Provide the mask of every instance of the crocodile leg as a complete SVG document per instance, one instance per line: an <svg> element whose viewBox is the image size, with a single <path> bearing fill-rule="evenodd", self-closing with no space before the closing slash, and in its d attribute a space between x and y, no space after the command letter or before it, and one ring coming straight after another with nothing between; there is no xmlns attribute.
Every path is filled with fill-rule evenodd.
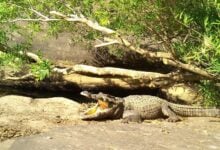
<svg viewBox="0 0 220 150"><path fill-rule="evenodd" d="M181 121L181 118L178 116L170 109L168 104L166 103L162 103L161 107L162 111L163 114L169 118L167 119L169 123L170 122L174 122Z"/></svg>
<svg viewBox="0 0 220 150"><path fill-rule="evenodd" d="M122 123L136 122L141 123L142 121L140 114L136 111L134 110L125 110L123 114L123 118Z"/></svg>

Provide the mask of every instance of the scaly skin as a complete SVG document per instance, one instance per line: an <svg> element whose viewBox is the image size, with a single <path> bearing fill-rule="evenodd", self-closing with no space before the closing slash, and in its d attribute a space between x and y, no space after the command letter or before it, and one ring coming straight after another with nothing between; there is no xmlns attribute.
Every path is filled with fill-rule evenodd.
<svg viewBox="0 0 220 150"><path fill-rule="evenodd" d="M100 110L94 114L88 115L83 116L82 119L87 120L95 120L111 118L112 119L116 119L123 118L125 122L132 121L136 121L138 122L145 119L154 119L166 116L168 117L168 121L176 122L181 120L182 119L178 116L193 117L220 117L220 109L212 108L192 107L194 106L181 105L168 102L165 100L158 97L147 95L133 95L122 98L116 97L106 94L102 93L94 94L85 91L81 92L81 94L89 98L100 100L110 103L110 107L106 109L102 110Z"/></svg>

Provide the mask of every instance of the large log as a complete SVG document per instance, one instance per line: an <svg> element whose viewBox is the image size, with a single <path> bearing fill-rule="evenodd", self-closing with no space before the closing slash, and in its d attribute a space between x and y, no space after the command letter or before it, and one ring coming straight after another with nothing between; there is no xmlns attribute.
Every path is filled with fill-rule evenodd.
<svg viewBox="0 0 220 150"><path fill-rule="evenodd" d="M18 88L27 88L32 89L30 88L45 89L55 91L59 90L62 91L70 91L82 89L97 89L95 90L101 89L99 90L108 89L112 89L116 88L125 89L129 89L131 90L143 88L157 88L161 86L164 86L169 84L169 82L165 80L163 81L156 81L152 80L152 81L147 80L143 80L128 78L122 78L102 77L96 77L73 73L74 74L63 75L62 80L57 80L54 78L51 80L40 81L28 80L18 80L12 79L14 80L8 79L4 80L0 80L0 86L6 86Z"/></svg>
<svg viewBox="0 0 220 150"><path fill-rule="evenodd" d="M33 77L30 73L21 77L5 77L0 80L0 85L12 86L15 87L44 88L50 90L56 90L71 91L74 89L111 89L117 88L135 90L133 89L148 88L159 88L167 86L174 83L185 81L196 80L200 80L197 76L189 74L183 75L185 74L171 73L165 74L159 73L140 71L110 67L102 67L102 68L84 65L76 65L70 68L62 69L53 68L54 71L51 76L43 81L35 81Z"/></svg>

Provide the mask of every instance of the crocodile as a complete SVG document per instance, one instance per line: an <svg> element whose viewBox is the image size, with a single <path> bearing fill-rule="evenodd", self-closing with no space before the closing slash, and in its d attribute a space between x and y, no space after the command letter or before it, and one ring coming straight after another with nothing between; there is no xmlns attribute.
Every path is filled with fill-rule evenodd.
<svg viewBox="0 0 220 150"><path fill-rule="evenodd" d="M169 102L164 99L155 96L147 95L131 95L123 98L117 97L107 94L101 92L97 94L94 94L87 91L82 91L80 94L88 98L98 100L98 103L93 107L84 112L81 116L81 120L92 120L115 119L123 119L123 122L141 122L146 119L153 119L162 118L166 117L168 121L173 122L181 121L183 116L184 117L220 117L220 108L207 108L192 106L176 104Z"/></svg>

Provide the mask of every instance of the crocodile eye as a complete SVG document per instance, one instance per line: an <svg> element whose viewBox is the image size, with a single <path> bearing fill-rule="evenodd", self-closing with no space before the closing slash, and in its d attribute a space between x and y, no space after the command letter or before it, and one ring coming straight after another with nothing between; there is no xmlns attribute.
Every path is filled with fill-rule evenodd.
<svg viewBox="0 0 220 150"><path fill-rule="evenodd" d="M109 108L111 108L115 106L115 103L113 102L109 102L108 105Z"/></svg>

